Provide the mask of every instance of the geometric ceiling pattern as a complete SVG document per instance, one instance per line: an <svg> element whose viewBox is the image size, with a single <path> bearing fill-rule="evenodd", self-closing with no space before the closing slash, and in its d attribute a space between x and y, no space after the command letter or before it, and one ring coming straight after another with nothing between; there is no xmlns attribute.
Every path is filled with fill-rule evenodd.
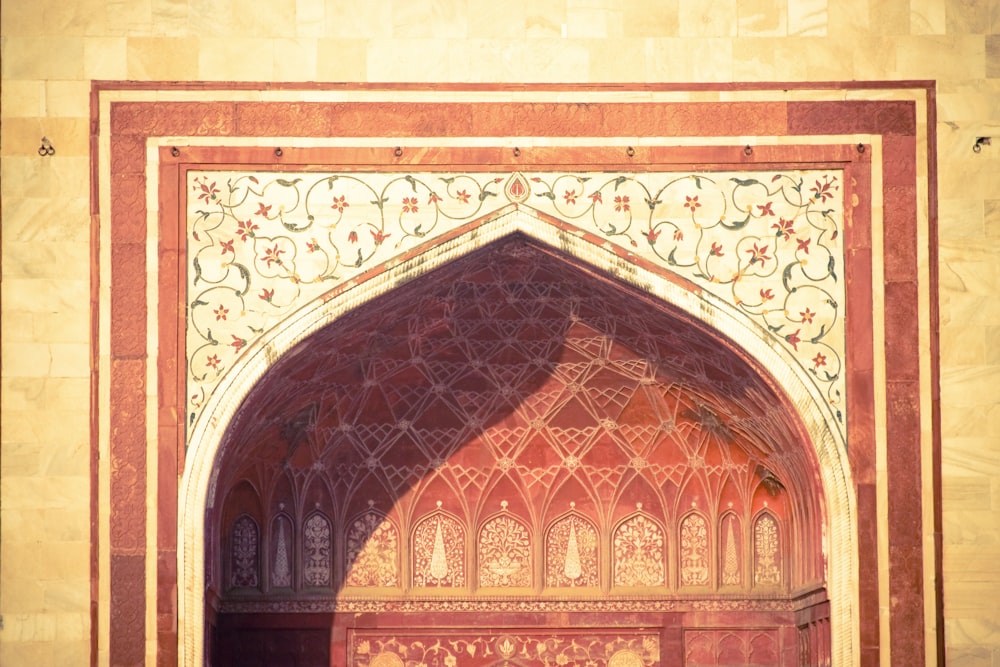
<svg viewBox="0 0 1000 667"><path fill-rule="evenodd" d="M220 462L218 533L225 543L236 525L243 532L229 540L230 556L215 552L215 587L268 592L271 580L278 603L311 581L336 592L381 596L411 588L445 587L465 597L476 589L499 593L531 595L548 588L588 591L595 600L639 586L645 591L703 596L724 592L777 599L823 579L818 479L811 451L772 388L728 344L656 300L577 265L523 237L514 235L445 265L339 318L280 357L249 393L227 433ZM312 529L323 529L322 577L308 563L293 577L285 553ZM225 572L235 541L243 545L241 573ZM756 550L771 529L767 558ZM309 604L329 604L313 590ZM639 534L663 536L645 544Z"/></svg>
<svg viewBox="0 0 1000 667"><path fill-rule="evenodd" d="M428 172L424 173L189 171L187 178L188 429L192 425L220 378L250 344L292 312L413 249L507 206L529 206L597 238L609 252L625 252L680 275L731 305L795 357L844 429L844 287L842 170L685 172Z"/></svg>

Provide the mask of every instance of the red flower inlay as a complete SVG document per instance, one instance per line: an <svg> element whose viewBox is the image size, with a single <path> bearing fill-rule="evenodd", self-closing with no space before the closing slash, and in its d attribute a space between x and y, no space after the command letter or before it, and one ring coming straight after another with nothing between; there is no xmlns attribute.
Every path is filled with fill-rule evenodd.
<svg viewBox="0 0 1000 667"><path fill-rule="evenodd" d="M816 313L812 311L808 308L804 309L806 310L799 312L802 319L802 322L807 323L812 323Z"/></svg>
<svg viewBox="0 0 1000 667"><path fill-rule="evenodd" d="M780 218L778 222L772 225L772 228L776 229L776 236L787 240L791 235L795 233L793 227L793 221Z"/></svg>
<svg viewBox="0 0 1000 667"><path fill-rule="evenodd" d="M255 214L261 216L267 217L272 206L268 205L267 207L263 202L259 202L259 207Z"/></svg>
<svg viewBox="0 0 1000 667"><path fill-rule="evenodd" d="M215 313L217 321L226 321L229 309L225 308L223 304L220 304L218 308L213 311Z"/></svg>
<svg viewBox="0 0 1000 667"><path fill-rule="evenodd" d="M259 229L258 225L255 224L249 219L245 221L238 221L238 226L237 233L240 237L242 241L246 241L248 237L252 238L255 237L255 230Z"/></svg>
<svg viewBox="0 0 1000 667"><path fill-rule="evenodd" d="M370 231L373 237L374 241L376 245L381 245L383 241L392 234L386 234L381 230L376 231Z"/></svg>
<svg viewBox="0 0 1000 667"><path fill-rule="evenodd" d="M680 229L676 229L673 234L673 239L676 241L682 241L684 237L683 233Z"/></svg>
<svg viewBox="0 0 1000 667"><path fill-rule="evenodd" d="M619 212L624 211L630 211L629 197L627 196L616 196L614 200L615 204L615 210Z"/></svg>
<svg viewBox="0 0 1000 667"><path fill-rule="evenodd" d="M814 364L814 368L818 368L820 366L826 366L826 357L822 353L818 353L812 360Z"/></svg>
<svg viewBox="0 0 1000 667"><path fill-rule="evenodd" d="M659 236L661 232L657 230L651 229L644 233L650 245L654 245Z"/></svg>
<svg viewBox="0 0 1000 667"><path fill-rule="evenodd" d="M443 199L436 194L437 193L431 192L428 199L428 205L433 205L442 200Z"/></svg>
<svg viewBox="0 0 1000 667"><path fill-rule="evenodd" d="M798 248L797 249L809 254L809 246L812 239L806 238L808 239L797 239L797 244Z"/></svg>
<svg viewBox="0 0 1000 667"><path fill-rule="evenodd" d="M768 245L760 246L755 241L753 248L745 251L751 255L750 264L760 261L761 263L771 258L767 255Z"/></svg>
<svg viewBox="0 0 1000 667"><path fill-rule="evenodd" d="M228 239L230 240L220 241L220 245L223 253L229 252L235 254L234 245L234 239Z"/></svg>
<svg viewBox="0 0 1000 667"><path fill-rule="evenodd" d="M403 197L403 213L414 213L418 212L418 202L416 197Z"/></svg>
<svg viewBox="0 0 1000 667"><path fill-rule="evenodd" d="M575 204L577 196L575 190L565 190L564 198L567 204Z"/></svg>
<svg viewBox="0 0 1000 667"><path fill-rule="evenodd" d="M265 253L263 260L270 268L272 264L282 265L282 261L280 258L280 254L284 254L285 251L280 249L276 243L272 248L268 248Z"/></svg>
<svg viewBox="0 0 1000 667"><path fill-rule="evenodd" d="M455 197L457 199L462 203L465 204L469 202L471 196L465 189L456 192Z"/></svg>
<svg viewBox="0 0 1000 667"><path fill-rule="evenodd" d="M311 253L318 251L320 249L317 241L313 238L307 242L307 251Z"/></svg>
<svg viewBox="0 0 1000 667"><path fill-rule="evenodd" d="M723 256L723 246L717 242L713 242L710 251L710 256L714 255L719 257Z"/></svg>
<svg viewBox="0 0 1000 667"><path fill-rule="evenodd" d="M773 299L774 295L771 289L760 289L760 295L763 301L768 301Z"/></svg>
<svg viewBox="0 0 1000 667"><path fill-rule="evenodd" d="M793 333L785 336L786 341L797 351L797 345L801 340L798 335L802 329L798 329Z"/></svg>
<svg viewBox="0 0 1000 667"><path fill-rule="evenodd" d="M686 200L684 206L692 210L692 212L697 208L702 206L698 200L698 196L691 197L687 196L685 198Z"/></svg>
<svg viewBox="0 0 1000 667"><path fill-rule="evenodd" d="M758 216L773 216L775 215L772 209L772 202L768 202L764 205L756 205L760 210Z"/></svg>
<svg viewBox="0 0 1000 667"><path fill-rule="evenodd" d="M200 194L198 195L198 199L209 203L217 198L216 194L220 191L215 187L217 182L213 182L207 186L205 181L200 181L196 179L197 186L193 188L196 192L200 189Z"/></svg>
<svg viewBox="0 0 1000 667"><path fill-rule="evenodd" d="M260 299L265 301L271 303L274 296L275 290L271 289L262 288L261 294L258 295Z"/></svg>
<svg viewBox="0 0 1000 667"><path fill-rule="evenodd" d="M210 368L217 369L221 361L218 356L213 354L206 359L206 363Z"/></svg>
<svg viewBox="0 0 1000 667"><path fill-rule="evenodd" d="M603 203L602 195L600 191L596 191L589 195L589 196L594 204Z"/></svg>
<svg viewBox="0 0 1000 667"><path fill-rule="evenodd" d="M828 176L824 176L824 183L817 180L815 186L810 189L814 194L814 198L819 200L825 204L826 200L833 197L833 191L839 189L833 186L837 179L835 178L831 181Z"/></svg>
<svg viewBox="0 0 1000 667"><path fill-rule="evenodd" d="M231 334L233 340L231 345L234 349L234 351L239 352L242 348L246 346L247 340Z"/></svg>
<svg viewBox="0 0 1000 667"><path fill-rule="evenodd" d="M344 209L350 205L346 200L345 196L341 195L340 197L333 197L332 201L331 208L338 210L338 212L343 213Z"/></svg>
<svg viewBox="0 0 1000 667"><path fill-rule="evenodd" d="M358 235L356 231L350 231L348 235L348 241L351 243L357 243L358 241Z"/></svg>

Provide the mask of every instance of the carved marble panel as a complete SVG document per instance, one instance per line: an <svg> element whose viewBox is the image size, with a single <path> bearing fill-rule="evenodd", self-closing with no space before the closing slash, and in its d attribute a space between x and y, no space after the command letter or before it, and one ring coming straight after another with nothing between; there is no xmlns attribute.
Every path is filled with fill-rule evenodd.
<svg viewBox="0 0 1000 667"><path fill-rule="evenodd" d="M376 630L350 630L348 640L350 664L359 667L415 667L437 665L444 667L495 667L499 666L546 667L557 665L590 665L610 667L660 667L660 634L623 628L614 633L577 631L561 628L551 628L542 633L525 629L512 629L494 632L477 632L443 628L432 630L414 630L390 633Z"/></svg>
<svg viewBox="0 0 1000 667"><path fill-rule="evenodd" d="M662 586L666 585L665 574L665 538L662 528L653 521L642 514L638 514L623 522L615 531L612 548L614 566L613 581L614 586L633 587Z"/></svg>
<svg viewBox="0 0 1000 667"><path fill-rule="evenodd" d="M760 515L755 522L753 535L755 564L754 569L754 582L756 586L775 586L780 585L782 579L781 572L782 561L781 554L780 533L777 521L768 511Z"/></svg>
<svg viewBox="0 0 1000 667"><path fill-rule="evenodd" d="M690 513L681 521L680 530L680 582L682 586L705 586L709 584L710 578L710 552L708 522L701 514Z"/></svg>
<svg viewBox="0 0 1000 667"><path fill-rule="evenodd" d="M385 516L373 511L369 511L356 519L351 525L347 534L346 549L346 572L345 585L360 587L397 587L400 581L398 564L399 560L399 539L397 529Z"/></svg>
<svg viewBox="0 0 1000 667"><path fill-rule="evenodd" d="M332 561L333 545L331 523L322 513L316 512L307 518L303 526L302 534L303 538L302 559L303 585L311 587L329 587L332 582Z"/></svg>
<svg viewBox="0 0 1000 667"><path fill-rule="evenodd" d="M272 589L281 588L290 588L292 584L292 567L294 552L292 545L293 536L292 523L287 515L280 514L272 521L270 566L271 570L270 585Z"/></svg>
<svg viewBox="0 0 1000 667"><path fill-rule="evenodd" d="M219 379L254 339L302 305L419 245L510 205L523 205L555 217L588 234L682 276L720 297L758 325L794 355L844 424L843 247L844 205L840 170L603 173L515 172L424 173L189 171L187 185L188 303L188 423L193 423Z"/></svg>
<svg viewBox="0 0 1000 667"><path fill-rule="evenodd" d="M553 523L546 536L545 550L546 558L545 585L551 587L597 587L600 583L598 564L598 533L592 524L577 514L571 514Z"/></svg>
<svg viewBox="0 0 1000 667"><path fill-rule="evenodd" d="M488 520L480 530L478 543L479 583L480 587L495 587L502 588L527 587L532 585L532 549L528 528L515 517L506 513Z"/></svg>
<svg viewBox="0 0 1000 667"><path fill-rule="evenodd" d="M465 544L465 531L456 519L442 512L436 512L420 521L414 531L412 547L413 586L418 587L466 587L465 564L466 555Z"/></svg>
<svg viewBox="0 0 1000 667"><path fill-rule="evenodd" d="M233 524L231 535L230 586L234 588L256 588L259 584L259 528L254 519L247 515L240 515Z"/></svg>

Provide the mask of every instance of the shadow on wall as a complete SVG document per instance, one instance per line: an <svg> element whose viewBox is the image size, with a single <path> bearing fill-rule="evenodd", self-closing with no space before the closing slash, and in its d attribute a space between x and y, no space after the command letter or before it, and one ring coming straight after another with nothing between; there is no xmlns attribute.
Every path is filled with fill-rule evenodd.
<svg viewBox="0 0 1000 667"><path fill-rule="evenodd" d="M413 612L403 627L426 626L458 599L469 614L503 612L504 600L535 601L540 612L552 596L580 603L637 598L783 600L823 587L822 499L813 453L793 412L735 347L663 304L515 234L400 287L310 336L275 363L248 396L231 424L217 463L219 497L206 517L207 632L213 664L330 664L331 627L353 621L333 612L395 610L395 622Z"/></svg>

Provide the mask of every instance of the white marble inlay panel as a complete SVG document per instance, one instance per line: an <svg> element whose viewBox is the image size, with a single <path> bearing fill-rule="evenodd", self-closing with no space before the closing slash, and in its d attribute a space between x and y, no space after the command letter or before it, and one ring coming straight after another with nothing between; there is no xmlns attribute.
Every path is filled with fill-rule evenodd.
<svg viewBox="0 0 1000 667"><path fill-rule="evenodd" d="M220 379L248 346L294 311L335 289L348 287L364 273L413 253L415 249L511 205L528 206L566 223L611 252L625 252L680 275L723 300L762 328L775 344L788 348L807 372L844 430L844 264L842 238L844 207L839 169L737 172L530 172L311 172L190 171L187 184L187 424L190 429Z"/></svg>

